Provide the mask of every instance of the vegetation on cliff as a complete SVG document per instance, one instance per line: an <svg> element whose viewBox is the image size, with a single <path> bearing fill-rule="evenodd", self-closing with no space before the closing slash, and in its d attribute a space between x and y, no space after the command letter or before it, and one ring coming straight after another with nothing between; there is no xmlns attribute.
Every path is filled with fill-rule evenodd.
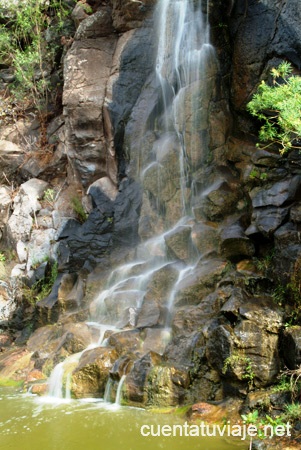
<svg viewBox="0 0 301 450"><path fill-rule="evenodd" d="M293 147L300 147L301 131L301 112L300 108L301 102L301 77L292 75L293 68L290 63L284 61L278 67L271 70L272 81L272 85L267 84L263 79L252 99L247 106L249 112L263 122L259 132L259 138L261 142L267 143L265 148L276 143L280 148L281 155Z"/></svg>
<svg viewBox="0 0 301 450"><path fill-rule="evenodd" d="M28 0L24 1L20 1L3 4L0 8L0 57L3 67L7 68L6 81L10 81L9 88L9 101L7 102L14 114L18 111L22 112L30 107L38 113L39 120L42 124L51 104L55 104L58 91L61 83L58 76L54 74L55 69L59 68L63 48L60 42L60 38L68 26L66 20L70 14L71 10L69 6L61 0Z"/></svg>

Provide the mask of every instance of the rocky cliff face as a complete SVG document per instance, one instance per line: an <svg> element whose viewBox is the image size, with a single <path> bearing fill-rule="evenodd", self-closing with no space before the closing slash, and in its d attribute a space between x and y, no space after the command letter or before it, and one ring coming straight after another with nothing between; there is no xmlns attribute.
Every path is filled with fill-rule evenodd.
<svg viewBox="0 0 301 450"><path fill-rule="evenodd" d="M207 92L193 85L188 88L186 108L177 115L178 123L189 124L189 102L202 97L202 105L197 116L197 131L192 133L187 125L184 139L188 142L189 183L184 195L193 198L193 220L163 235L170 264L160 266L147 278L144 301L137 312L128 300L138 290L122 278L125 296L112 286L121 281L113 271L110 295L102 298L112 316L116 314L114 300L125 315L119 316L118 332L106 331L107 346L85 352L73 366L73 395L78 396L103 396L108 374L115 383L125 374L124 399L129 404L175 404L200 400L219 400L230 394L246 396L249 388L268 386L275 380L284 362L291 368L295 367L299 352L299 329L286 332L285 341L295 343L289 357L281 352L283 323L293 315L289 303L296 307L294 295L299 296L300 258L301 243L299 238L301 181L299 152L294 151L283 157L275 151L260 150L255 147L257 126L244 109L260 80L267 77L271 67L284 59L290 61L298 74L301 39L298 20L301 10L297 0L273 2L236 0L227 5L223 2L209 3L212 40L216 48L217 62L209 67L202 83L206 82ZM79 2L72 13L77 29L64 58L63 114L48 125L48 136L55 144L55 152L47 163L34 157L24 158L24 143L14 129L3 128L0 150L12 171L17 170L21 185L13 199L11 187L2 185L1 194L3 239L16 249L19 261L12 275L27 278L31 284L44 275L39 273L44 258L58 259L60 273L51 294L32 307L20 299L12 321L2 323L20 330L18 338L21 343L35 327L25 352L32 354L27 371L38 370L48 375L52 367L69 355L83 350L95 337L96 330L85 325L89 312L92 316L99 307L97 300L108 276L117 263L139 260L139 264L127 267L128 280L144 274L148 256L161 257L160 250L136 245L156 235L181 217L181 195L177 182L180 176L176 160L179 144L172 138L158 160L154 156L160 125L156 120L161 91L154 75L156 41L153 20L155 1L113 1L91 2L93 14L87 15ZM170 295L175 283L174 308L169 324L172 332L167 346L161 344ZM179 277L191 262L195 250L203 256L191 271ZM143 188L138 175L140 167L146 166ZM72 207L75 195L82 204L82 208ZM22 314L27 317L27 334L22 323ZM81 211L87 215L83 224L78 219ZM33 136L32 124L24 136ZM201 153L204 141L209 151ZM299 310L293 319L298 323Z"/></svg>

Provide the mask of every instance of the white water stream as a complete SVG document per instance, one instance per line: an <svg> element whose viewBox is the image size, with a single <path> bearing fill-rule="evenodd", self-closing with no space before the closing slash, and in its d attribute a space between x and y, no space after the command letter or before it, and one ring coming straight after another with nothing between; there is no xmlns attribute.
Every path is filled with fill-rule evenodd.
<svg viewBox="0 0 301 450"><path fill-rule="evenodd" d="M154 144L154 160L141 170L142 183L147 174L161 163L166 148L176 141L179 159L176 180L181 199L180 206L180 220L176 219L163 234L154 237L140 245L136 252L137 260L119 267L114 270L109 278L106 288L95 298L91 305L91 321L87 324L99 330L99 338L95 346L106 345L106 332L117 332L122 329L135 327L139 319L139 314L144 303L145 295L155 273L173 263L180 262L168 255L165 242L166 235L182 225L189 226L193 220L190 201L191 195L191 181L189 177L194 158L194 136L198 136L196 129L200 112L204 108L189 89L193 86L198 89L201 81L206 77L206 67L215 58L214 51L209 41L209 25L203 14L200 0L159 0L156 13L158 24L158 46L155 71L158 82L161 88L163 106L155 124L158 139ZM174 302L180 283L195 270L200 254L193 248L186 264L182 261L178 268L178 276L171 290L167 290L165 299L160 301L167 309L166 321L162 328L162 353L170 335ZM49 395L57 398L70 397L71 375L66 378L65 395L63 387L64 371L70 359L68 357L65 362L57 364L49 379ZM115 404L120 405L122 388L126 378L125 374L121 377L117 390ZM110 400L112 381L109 377L104 396L105 401ZM158 179L158 192L168 180ZM162 202L159 192L158 204ZM81 353L75 357L79 359Z"/></svg>

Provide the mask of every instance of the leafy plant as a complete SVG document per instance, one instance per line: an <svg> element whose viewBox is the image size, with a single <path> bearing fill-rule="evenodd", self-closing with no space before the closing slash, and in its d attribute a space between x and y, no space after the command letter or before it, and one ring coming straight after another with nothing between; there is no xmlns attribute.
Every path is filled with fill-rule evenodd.
<svg viewBox="0 0 301 450"><path fill-rule="evenodd" d="M246 424L256 424L258 420L259 416L259 411L257 410L255 410L250 412L246 415L241 415L241 416L243 420Z"/></svg>
<svg viewBox="0 0 301 450"><path fill-rule="evenodd" d="M267 173L265 172L259 172L258 170L254 169L252 169L249 175L249 178L253 180L255 179L265 181L267 178Z"/></svg>
<svg viewBox="0 0 301 450"><path fill-rule="evenodd" d="M259 141L268 143L264 148L268 147L273 144L278 144L281 155L293 147L298 147L301 139L301 77L292 75L292 67L290 63L286 62L282 62L278 67L271 70L272 81L272 85L268 85L263 79L252 99L247 106L247 110L254 116L263 122L259 132Z"/></svg>
<svg viewBox="0 0 301 450"><path fill-rule="evenodd" d="M285 415L279 415L275 417L272 417L267 414L260 416L258 410L254 410L245 415L241 415L242 419L247 425L250 424L255 425L257 429L257 436L261 439L265 439L269 437L266 433L271 427L274 431L276 427L281 426L285 426L287 420Z"/></svg>

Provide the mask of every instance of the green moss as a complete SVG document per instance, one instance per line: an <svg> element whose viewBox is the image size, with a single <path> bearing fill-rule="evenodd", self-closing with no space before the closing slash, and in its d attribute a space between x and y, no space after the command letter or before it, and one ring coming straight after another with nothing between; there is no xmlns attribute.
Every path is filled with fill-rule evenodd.
<svg viewBox="0 0 301 450"><path fill-rule="evenodd" d="M176 408L175 412L174 410L175 415L182 417L186 417L188 412L189 412L192 406L191 404L187 405L186 405Z"/></svg>
<svg viewBox="0 0 301 450"><path fill-rule="evenodd" d="M25 383L22 381L18 381L7 378L0 378L0 387L20 387Z"/></svg>

